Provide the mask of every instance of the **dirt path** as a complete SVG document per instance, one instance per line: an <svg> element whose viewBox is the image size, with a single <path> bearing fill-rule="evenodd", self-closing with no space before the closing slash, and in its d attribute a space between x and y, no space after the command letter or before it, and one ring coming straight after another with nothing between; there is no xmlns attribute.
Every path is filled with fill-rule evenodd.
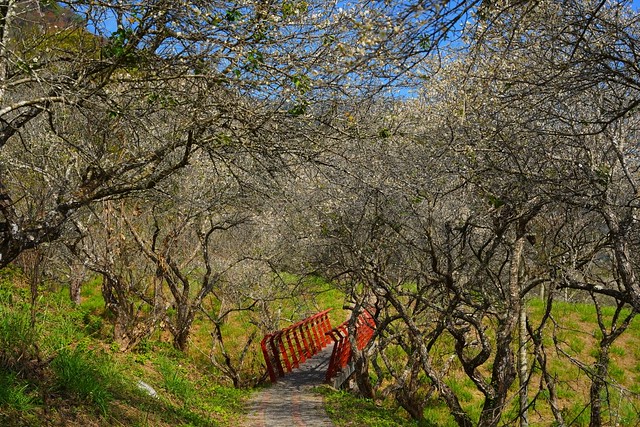
<svg viewBox="0 0 640 427"><path fill-rule="evenodd" d="M312 393L310 389L323 383L332 349L331 345L317 355L307 361L298 369L288 374L274 385L255 394L250 401L250 412L245 421L244 427L334 427L323 408L322 396Z"/></svg>

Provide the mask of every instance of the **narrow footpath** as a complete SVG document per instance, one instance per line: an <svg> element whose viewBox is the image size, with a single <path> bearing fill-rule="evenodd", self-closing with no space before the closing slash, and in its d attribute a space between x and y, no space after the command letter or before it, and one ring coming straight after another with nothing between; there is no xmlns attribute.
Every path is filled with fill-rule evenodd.
<svg viewBox="0 0 640 427"><path fill-rule="evenodd" d="M243 427L334 427L323 407L322 396L316 394L311 391L313 387L321 385L324 381L333 345L330 345L296 369L292 372L287 374L275 384L255 394L250 401L250 410Z"/></svg>

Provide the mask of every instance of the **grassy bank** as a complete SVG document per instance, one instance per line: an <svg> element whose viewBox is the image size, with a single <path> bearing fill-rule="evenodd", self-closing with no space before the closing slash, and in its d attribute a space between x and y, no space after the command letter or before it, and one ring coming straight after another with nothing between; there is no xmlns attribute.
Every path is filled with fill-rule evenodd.
<svg viewBox="0 0 640 427"><path fill-rule="evenodd" d="M567 425L585 427L589 425L589 394L590 380L586 370L595 363L598 354L597 342L601 337L595 308L591 304L556 302L552 312L555 323L549 322L544 332L551 375L555 378L560 408ZM640 322L636 318L627 330L614 344L611 349L607 395L610 405L606 416L620 426L640 426ZM408 414L395 406L390 399L366 400L357 399L347 393L322 389L328 412L337 426L418 426L415 422L409 420ZM460 365L454 362L451 367L449 385L459 397L463 407L476 421L479 417L483 401L482 396L464 374ZM444 403L434 395L429 401L425 410L425 426L453 427L457 426ZM530 426L553 426L553 418L546 401L549 395L542 391L529 411ZM518 403L516 395L517 380L503 417L505 425L517 424ZM540 320L544 310L543 301L533 300L528 303L527 311L533 325ZM534 371L530 395L531 399L540 380L538 371ZM614 311L614 307L602 307L603 320L610 319ZM557 345L565 354L555 350L552 336L555 331ZM454 355L452 348L444 353ZM583 370L578 367L579 363L583 364Z"/></svg>
<svg viewBox="0 0 640 427"><path fill-rule="evenodd" d="M23 284L18 271L4 270L0 279L0 426L43 426L47 425L92 426L235 426L243 413L243 402L249 392L223 385L218 373L193 352L180 353L158 335L145 341L131 352L123 354L110 340L110 323L100 294L99 283L88 284L83 290L83 302L79 307L71 304L65 290L40 289L33 312L30 289Z"/></svg>

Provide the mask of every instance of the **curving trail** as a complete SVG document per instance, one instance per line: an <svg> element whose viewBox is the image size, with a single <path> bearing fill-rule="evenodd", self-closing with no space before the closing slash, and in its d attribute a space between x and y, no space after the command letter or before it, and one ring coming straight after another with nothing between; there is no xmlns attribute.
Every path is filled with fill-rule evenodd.
<svg viewBox="0 0 640 427"><path fill-rule="evenodd" d="M308 360L297 369L281 378L277 383L255 394L250 401L250 412L245 421L244 427L334 427L323 407L322 396L311 392L311 388L323 384L333 346L331 344L315 356Z"/></svg>

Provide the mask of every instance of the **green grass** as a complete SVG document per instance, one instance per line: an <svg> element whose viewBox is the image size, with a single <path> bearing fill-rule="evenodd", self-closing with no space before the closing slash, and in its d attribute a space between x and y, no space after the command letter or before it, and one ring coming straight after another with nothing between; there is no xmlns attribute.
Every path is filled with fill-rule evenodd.
<svg viewBox="0 0 640 427"><path fill-rule="evenodd" d="M611 348L611 359L609 367L609 380L632 391L619 398L617 392L612 392L609 406L605 403L605 422L620 425L640 425L640 401L638 397L640 388L637 384L640 365L637 361L640 353L636 344L640 339L639 320L635 319L628 330ZM552 339L553 323L549 322L543 334L543 340L548 352L548 366L552 375L556 380L556 389L561 410L568 425L579 426L588 426L590 415L587 403L590 383L588 375L554 349ZM587 368L592 367L598 354L596 347L600 333L598 328L595 310L592 305L557 302L553 310L553 315L559 326L556 330L560 345L570 355L585 364ZM394 408L392 403L381 405L368 401L361 401L343 392L325 392L326 405L335 418L334 422L339 426L374 425L416 425L407 420L408 415L401 409ZM477 421L481 413L483 398L474 385L463 373L459 364L453 361L446 382L451 387L472 420ZM457 425L445 404L435 396L428 403L424 411L425 419L435 426L453 427ZM553 418L548 407L548 393L544 392L534 409L530 410L530 426L544 426L553 424ZM506 426L517 419L518 407L517 384L516 380L502 419ZM533 299L526 304L531 322L534 326L544 311L544 301ZM401 366L407 357L398 349L390 348L388 355L393 362ZM451 354L451 343L443 339L438 345L444 356ZM614 307L603 307L602 312L606 322L610 322ZM490 371L490 362L480 367L484 373ZM438 349L431 353L437 358ZM536 393L531 389L530 398ZM532 383L537 386L538 377ZM609 390L617 390L614 386Z"/></svg>
<svg viewBox="0 0 640 427"><path fill-rule="evenodd" d="M279 301L275 308L283 313L283 318L291 319L293 322L300 320L306 316L311 315L328 308L333 308L329 315L332 325L336 326L342 323L346 318L347 312L341 309L344 303L345 294L321 277L312 275L301 278L295 275L287 273L280 273L279 276L285 286L292 287L298 287L301 291L297 297ZM287 325L280 325L283 327L289 326Z"/></svg>
<svg viewBox="0 0 640 427"><path fill-rule="evenodd" d="M186 376L185 370L183 366L166 357L157 357L157 366L158 370L162 376L163 386L167 392L184 401L190 401L194 396L196 391L193 385Z"/></svg>
<svg viewBox="0 0 640 427"><path fill-rule="evenodd" d="M616 381L616 382L621 383L624 379L626 372L621 368L613 361L611 361L609 367L608 372L610 377Z"/></svg>
<svg viewBox="0 0 640 427"><path fill-rule="evenodd" d="M19 378L16 373L0 368L0 425L10 424L10 420L18 416L26 422L35 424L37 419L37 414L36 409L39 404L35 388L28 382Z"/></svg>
<svg viewBox="0 0 640 427"><path fill-rule="evenodd" d="M446 427L458 427L458 425L454 418L449 412L445 404L441 402L436 401L432 401L425 409L424 414L426 420L430 420L433 426Z"/></svg>
<svg viewBox="0 0 640 427"><path fill-rule="evenodd" d="M408 419L405 412L392 406L377 405L374 401L367 399L361 399L343 391L336 391L326 387L318 387L314 391L324 396L326 412L337 427L362 427L366 426L379 427L415 427L420 425L416 422ZM436 426L433 424L424 424L425 427L430 426Z"/></svg>
<svg viewBox="0 0 640 427"><path fill-rule="evenodd" d="M626 353L626 351L623 347L617 346L612 346L610 350L610 353L613 355L621 357L624 357Z"/></svg>
<svg viewBox="0 0 640 427"><path fill-rule="evenodd" d="M21 283L19 271L0 271L0 426L17 426L62 425L73 427L89 425L96 426L128 425L135 426L170 426L217 427L236 426L244 411L243 401L247 399L249 391L230 388L221 384L219 375L197 349L190 353L179 353L161 333L154 334L131 353L119 353L111 340L111 325L104 309L99 280L94 280L83 287L83 301L79 307L69 302L67 290L63 288L41 289L37 308L36 325L32 327L29 289ZM137 386L140 379L157 390L158 398L151 397ZM208 324L199 320L199 328Z"/></svg>
<svg viewBox="0 0 640 427"><path fill-rule="evenodd" d="M473 401L473 395L471 391L474 387L470 379L466 378L462 381L454 379L447 381L448 385L457 396L462 403L469 402Z"/></svg>
<svg viewBox="0 0 640 427"><path fill-rule="evenodd" d="M589 407L585 404L581 402L577 402L565 407L562 411L564 419L568 425L579 427L584 427L589 425Z"/></svg>
<svg viewBox="0 0 640 427"><path fill-rule="evenodd" d="M36 327L31 327L31 316L27 307L19 303L12 307L4 306L0 306L0 353L10 360L17 360L24 357L25 353L33 351L33 346L37 339L39 331Z"/></svg>
<svg viewBox="0 0 640 427"><path fill-rule="evenodd" d="M640 417L638 413L638 408L628 402L624 402L617 416L617 425L624 426L636 426L640 424Z"/></svg>
<svg viewBox="0 0 640 427"><path fill-rule="evenodd" d="M55 389L76 397L94 407L103 415L108 415L109 405L113 398L110 389L116 388L119 376L108 357L86 349L77 348L73 350L62 349L53 361L51 365L55 373Z"/></svg>

